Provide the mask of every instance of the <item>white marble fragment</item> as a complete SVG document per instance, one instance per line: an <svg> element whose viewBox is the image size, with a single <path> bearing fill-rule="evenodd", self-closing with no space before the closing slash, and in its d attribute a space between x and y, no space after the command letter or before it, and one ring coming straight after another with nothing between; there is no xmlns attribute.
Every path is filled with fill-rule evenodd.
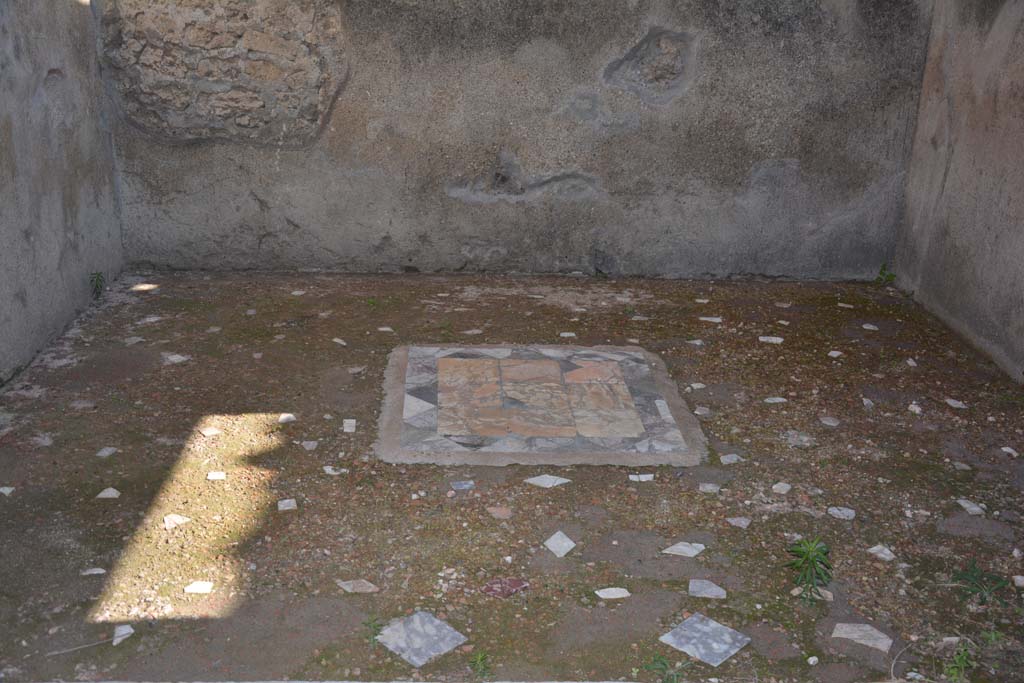
<svg viewBox="0 0 1024 683"><path fill-rule="evenodd" d="M181 526L191 521L191 519L185 516L175 513L171 513L163 517L163 525L165 530L171 530L179 526Z"/></svg>
<svg viewBox="0 0 1024 683"><path fill-rule="evenodd" d="M831 638L847 639L870 648L878 650L884 653L888 652L892 645L892 638L883 633L869 624L836 623Z"/></svg>
<svg viewBox="0 0 1024 683"><path fill-rule="evenodd" d="M694 557L700 554L707 547L699 543L692 543L683 541L662 550L661 553L666 554L687 557Z"/></svg>
<svg viewBox="0 0 1024 683"><path fill-rule="evenodd" d="M556 557L562 558L572 550L577 545L568 536L561 531L557 531L543 543Z"/></svg>
<svg viewBox="0 0 1024 683"><path fill-rule="evenodd" d="M957 501L960 505L969 515L976 516L980 516L984 515L984 509L970 500L961 498Z"/></svg>
<svg viewBox="0 0 1024 683"><path fill-rule="evenodd" d="M364 579L358 579L354 580L342 581L340 579L335 583L347 593L366 594L379 592L379 588L374 584Z"/></svg>
<svg viewBox="0 0 1024 683"><path fill-rule="evenodd" d="M711 599L725 599L727 596L727 591L713 582L705 579L689 579L688 592L690 596Z"/></svg>
<svg viewBox="0 0 1024 683"><path fill-rule="evenodd" d="M183 588L184 592L188 594L208 594L212 592L214 586L213 582L207 581L194 581Z"/></svg>
<svg viewBox="0 0 1024 683"><path fill-rule="evenodd" d="M542 488L553 488L570 482L571 480L556 476L547 474L545 474L523 480L525 483Z"/></svg>
<svg viewBox="0 0 1024 683"><path fill-rule="evenodd" d="M134 630L131 625L123 624L115 626L113 637L111 642L113 646L116 646L123 642L134 634Z"/></svg>

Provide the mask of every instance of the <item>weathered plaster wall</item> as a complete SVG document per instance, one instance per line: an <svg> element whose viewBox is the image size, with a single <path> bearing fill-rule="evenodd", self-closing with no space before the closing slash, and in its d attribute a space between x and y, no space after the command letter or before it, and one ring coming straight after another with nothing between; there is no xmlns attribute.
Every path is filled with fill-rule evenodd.
<svg viewBox="0 0 1024 683"><path fill-rule="evenodd" d="M109 280L121 267L121 237L116 206L114 159L109 130L104 126L101 108L103 100L96 50L95 24L89 6L76 0L5 0L0 3L0 383L7 379L84 307L90 299L89 273L103 271Z"/></svg>
<svg viewBox="0 0 1024 683"><path fill-rule="evenodd" d="M914 291L917 298L988 352L1018 380L1024 380L1024 0L978 0L974 2L937 1L908 186L906 229L899 249L897 269L903 286Z"/></svg>
<svg viewBox="0 0 1024 683"><path fill-rule="evenodd" d="M103 53L120 112L118 150L123 180L126 255L130 261L171 267L570 271L688 276L752 273L827 278L871 277L893 255L930 19L930 0L476 0L105 0Z"/></svg>

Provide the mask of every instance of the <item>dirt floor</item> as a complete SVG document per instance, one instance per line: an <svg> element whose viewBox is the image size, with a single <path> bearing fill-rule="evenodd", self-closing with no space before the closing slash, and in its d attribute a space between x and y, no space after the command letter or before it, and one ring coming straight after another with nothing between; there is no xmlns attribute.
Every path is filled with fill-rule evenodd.
<svg viewBox="0 0 1024 683"><path fill-rule="evenodd" d="M1000 681L1024 680L1024 603L1012 576L1024 574L1024 458L1024 390L895 289L869 285L540 278L159 273L123 277L71 330L0 393L0 487L13 487L0 500L0 680L160 680L282 679L566 680L879 681L891 676L943 680ZM398 344L638 344L661 357L712 444L708 463L692 468L544 467L449 467L383 464L372 455L387 355ZM416 670L372 640L384 623L420 608L435 613L469 638L465 645ZM751 643L716 670L658 642L658 637L696 611L751 636ZM831 549L834 600L806 603L791 594L794 572L784 566L796 536L820 537ZM837 622L870 623L895 641L886 654L830 635ZM503 600L479 591L495 577L526 579L529 588ZM688 596L690 578L708 578L729 591L723 601ZM579 545L559 560L541 544L560 529ZM708 546L697 558L668 557L660 549L683 539ZM568 477L571 483L550 490L525 485L524 478L546 473ZM378 594L346 594L336 582L358 579L374 582ZM593 592L611 586L628 588L631 598L603 602ZM119 624L131 624L135 634L115 647L106 641ZM194 580L214 583L209 595L184 592ZM881 543L896 557L884 562L867 551ZM831 516L828 507L852 508L852 522ZM628 480L635 470L657 475L651 483ZM474 480L474 490L453 492L454 480ZM725 521L739 516L752 519L746 530ZM281 499L295 499L297 510L277 511ZM960 575L974 562L980 571L972 580ZM959 498L984 507L969 515ZM95 498L111 486L119 498ZM727 453L744 460L722 465Z"/></svg>

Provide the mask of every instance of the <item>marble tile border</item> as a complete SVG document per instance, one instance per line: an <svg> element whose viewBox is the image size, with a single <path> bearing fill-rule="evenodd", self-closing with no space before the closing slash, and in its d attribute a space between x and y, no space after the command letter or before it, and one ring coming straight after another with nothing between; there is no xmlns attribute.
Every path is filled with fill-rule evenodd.
<svg viewBox="0 0 1024 683"><path fill-rule="evenodd" d="M639 347L544 345L423 345L396 347L389 356L384 385L384 402L379 421L378 438L374 445L375 454L384 462L414 464L464 465L585 465L649 466L653 465L696 466L707 459L707 441L696 419L683 402L661 359ZM558 354L614 353L625 354L646 364L653 392L658 393L657 410L663 417L672 416L682 438L675 439L670 447L663 450L638 450L635 439L607 440L588 448L586 438L574 444L564 444L550 449L524 448L514 440L509 450L502 450L502 443L488 444L486 450L448 440L440 436L424 450L423 440L411 441L407 432L403 444L403 426L421 421L427 429L431 418L416 412L430 410L425 406L412 403L406 409L407 379L411 386L429 385L429 372L422 377L416 375L417 366L414 362L412 375L407 378L412 348L420 359L425 348L481 353L493 357L501 357L505 350Z"/></svg>

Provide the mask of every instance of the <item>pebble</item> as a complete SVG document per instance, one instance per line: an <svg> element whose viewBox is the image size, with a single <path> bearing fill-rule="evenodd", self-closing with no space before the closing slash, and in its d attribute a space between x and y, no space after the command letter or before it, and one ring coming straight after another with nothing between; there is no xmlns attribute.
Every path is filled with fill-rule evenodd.
<svg viewBox="0 0 1024 683"><path fill-rule="evenodd" d="M474 328L460 332L464 335L473 336L483 334L483 330Z"/></svg>
<svg viewBox="0 0 1024 683"><path fill-rule="evenodd" d="M877 545L868 549L869 553L882 560L888 562L895 560L895 555L890 549L882 545Z"/></svg>
<svg viewBox="0 0 1024 683"><path fill-rule="evenodd" d="M764 403L769 404L783 404L788 402L787 398L781 397L769 397L764 399Z"/></svg>
<svg viewBox="0 0 1024 683"><path fill-rule="evenodd" d="M967 405L961 401L951 398L946 398L945 401L946 404L955 409L966 409Z"/></svg>
<svg viewBox="0 0 1024 683"><path fill-rule="evenodd" d="M301 442L302 447L307 451L311 451L315 450L318 446L318 441L314 440L306 441Z"/></svg>
<svg viewBox="0 0 1024 683"><path fill-rule="evenodd" d="M908 410L912 413L917 415L921 415L923 411L921 407L915 402L913 402L908 406Z"/></svg>
<svg viewBox="0 0 1024 683"><path fill-rule="evenodd" d="M1015 587L1020 588L1024 588L1024 576L1020 575L1016 575L1012 577L1012 579Z"/></svg>
<svg viewBox="0 0 1024 683"><path fill-rule="evenodd" d="M751 519L746 517L732 517L726 519L727 523L735 527L739 528L744 529L748 528L751 523Z"/></svg>
<svg viewBox="0 0 1024 683"><path fill-rule="evenodd" d="M203 437L211 438L222 434L222 430L215 427L204 427L199 430Z"/></svg>
<svg viewBox="0 0 1024 683"><path fill-rule="evenodd" d="M99 493L96 497L98 499L116 499L120 497L121 493L115 488L110 487L105 489Z"/></svg>
<svg viewBox="0 0 1024 683"><path fill-rule="evenodd" d="M783 482L778 482L772 486L772 491L777 494L783 495L788 494L791 489L792 488L790 484Z"/></svg>
<svg viewBox="0 0 1024 683"><path fill-rule="evenodd" d="M855 307L852 305L847 303L841 302L837 302L838 307L849 309L853 309Z"/></svg>
<svg viewBox="0 0 1024 683"><path fill-rule="evenodd" d="M348 433L353 433L356 431L357 421L354 419L343 419L343 432Z"/></svg>
<svg viewBox="0 0 1024 683"><path fill-rule="evenodd" d="M875 325L868 323L862 324L862 328L869 331L878 331L879 328Z"/></svg>
<svg viewBox="0 0 1024 683"><path fill-rule="evenodd" d="M278 501L277 508L279 512L297 510L297 501L294 499L283 499Z"/></svg>
<svg viewBox="0 0 1024 683"><path fill-rule="evenodd" d="M807 659L807 661L808 665L813 666L817 665L820 659L816 656L812 656Z"/></svg>
<svg viewBox="0 0 1024 683"><path fill-rule="evenodd" d="M655 476L654 474L629 474L628 477L630 481L637 482L649 482L654 480Z"/></svg>
<svg viewBox="0 0 1024 683"><path fill-rule="evenodd" d="M1002 452L1007 454L1014 458L1019 457L1019 453L1013 448L1008 446L1005 446L1000 449Z"/></svg>
<svg viewBox="0 0 1024 683"><path fill-rule="evenodd" d="M827 510L828 514L833 517L842 520L853 520L856 515L855 511L852 509L844 507L829 507Z"/></svg>
<svg viewBox="0 0 1024 683"><path fill-rule="evenodd" d="M630 597L631 593L627 589L618 587L610 587L597 590L594 592L597 596L604 600L624 599Z"/></svg>
<svg viewBox="0 0 1024 683"><path fill-rule="evenodd" d="M784 338L776 336L760 336L758 341L765 343L778 345L784 343Z"/></svg>
<svg viewBox="0 0 1024 683"><path fill-rule="evenodd" d="M744 462L744 459L739 455L734 453L730 453L720 457L720 462L724 465L729 465Z"/></svg>
<svg viewBox="0 0 1024 683"><path fill-rule="evenodd" d="M837 427L840 425L840 421L836 418L827 416L819 417L819 421L824 425L830 427Z"/></svg>
<svg viewBox="0 0 1024 683"><path fill-rule="evenodd" d="M212 481L219 481L226 480L226 473L222 471L212 471L207 474L207 480Z"/></svg>
<svg viewBox="0 0 1024 683"><path fill-rule="evenodd" d="M512 511L510 508L502 506L494 506L485 508L489 514L496 519L503 520L511 519Z"/></svg>
<svg viewBox="0 0 1024 683"><path fill-rule="evenodd" d="M117 453L119 449L112 447L108 446L100 449L95 455L95 457L103 458L107 458Z"/></svg>
<svg viewBox="0 0 1024 683"><path fill-rule="evenodd" d="M322 468L325 473L330 476L337 476L348 473L350 471L346 468L337 468L333 466L327 465Z"/></svg>
<svg viewBox="0 0 1024 683"><path fill-rule="evenodd" d="M699 491L703 493L707 493L716 494L720 492L721 488L718 484L710 483L699 483Z"/></svg>
<svg viewBox="0 0 1024 683"><path fill-rule="evenodd" d="M718 324L722 323L723 319L720 317L700 317L699 320L705 322L711 323Z"/></svg>
<svg viewBox="0 0 1024 683"><path fill-rule="evenodd" d="M828 356L831 358L838 358L844 355L843 352L837 350L833 350L828 352Z"/></svg>
<svg viewBox="0 0 1024 683"><path fill-rule="evenodd" d="M332 342L339 345L343 347L347 347L347 343L342 339L337 337L332 339Z"/></svg>
<svg viewBox="0 0 1024 683"><path fill-rule="evenodd" d="M377 328L377 331L384 333L394 333L394 329L388 326L382 326Z"/></svg>
<svg viewBox="0 0 1024 683"><path fill-rule="evenodd" d="M694 411L695 415L702 417L706 417L711 415L712 411L708 408L704 406L698 406Z"/></svg>
<svg viewBox="0 0 1024 683"><path fill-rule="evenodd" d="M0 493L6 497L8 497L16 490L15 487L3 486L5 487L0 487Z"/></svg>
<svg viewBox="0 0 1024 683"><path fill-rule="evenodd" d="M575 338L576 334L573 332L562 332L558 334L562 338Z"/></svg>
<svg viewBox="0 0 1024 683"><path fill-rule="evenodd" d="M84 569L80 572L80 576L87 576L104 575L108 572L105 569L96 567Z"/></svg>
<svg viewBox="0 0 1024 683"><path fill-rule="evenodd" d="M290 413L282 413L278 419L278 424L283 424L295 422L297 419L295 415Z"/></svg>
<svg viewBox="0 0 1024 683"><path fill-rule="evenodd" d="M164 365L170 365L183 363L191 359L191 356L173 353L162 353L163 361Z"/></svg>

